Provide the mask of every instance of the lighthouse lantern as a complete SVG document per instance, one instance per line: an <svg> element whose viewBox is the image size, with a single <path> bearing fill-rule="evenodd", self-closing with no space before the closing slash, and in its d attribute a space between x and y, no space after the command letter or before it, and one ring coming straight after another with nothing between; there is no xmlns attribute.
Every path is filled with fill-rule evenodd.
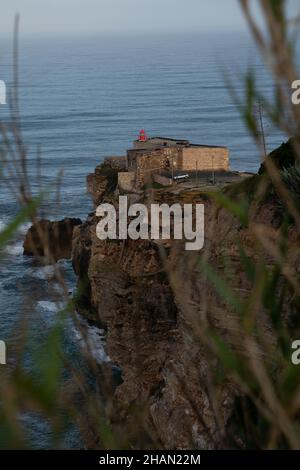
<svg viewBox="0 0 300 470"><path fill-rule="evenodd" d="M144 129L142 129L139 133L139 140L140 142L144 142L148 140L148 139L147 135Z"/></svg>

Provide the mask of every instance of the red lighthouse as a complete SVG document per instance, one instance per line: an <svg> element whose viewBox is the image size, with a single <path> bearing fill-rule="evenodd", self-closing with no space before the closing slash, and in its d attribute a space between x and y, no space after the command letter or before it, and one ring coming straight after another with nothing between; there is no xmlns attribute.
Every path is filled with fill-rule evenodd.
<svg viewBox="0 0 300 470"><path fill-rule="evenodd" d="M140 142L144 142L148 140L148 137L144 129L142 129L139 133L139 140Z"/></svg>

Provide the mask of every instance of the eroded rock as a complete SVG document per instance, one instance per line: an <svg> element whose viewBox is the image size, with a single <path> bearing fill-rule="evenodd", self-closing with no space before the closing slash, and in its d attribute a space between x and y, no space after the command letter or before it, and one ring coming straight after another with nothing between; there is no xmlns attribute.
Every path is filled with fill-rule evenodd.
<svg viewBox="0 0 300 470"><path fill-rule="evenodd" d="M45 257L50 261L57 261L61 259L71 259L73 230L82 223L80 219L74 218L66 218L59 221L52 221L45 219L40 220L27 231L23 246L24 250L23 254L29 256Z"/></svg>

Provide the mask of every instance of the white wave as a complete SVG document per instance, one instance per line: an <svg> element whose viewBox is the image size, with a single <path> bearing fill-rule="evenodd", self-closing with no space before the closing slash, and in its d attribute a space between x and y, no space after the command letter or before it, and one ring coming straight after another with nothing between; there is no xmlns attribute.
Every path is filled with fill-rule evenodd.
<svg viewBox="0 0 300 470"><path fill-rule="evenodd" d="M75 341L84 352L90 352L93 357L98 364L107 363L111 361L104 348L105 338L105 331L94 325L90 325L86 320L78 316L77 316L80 326L74 326L73 322L70 331ZM43 318L47 325L51 323L55 317L52 315L61 310L65 305L61 302L57 302L45 300L37 302L38 307L43 310Z"/></svg>
<svg viewBox="0 0 300 470"><path fill-rule="evenodd" d="M15 256L19 256L23 254L23 243L21 242L16 242L18 243L7 245L5 248L5 252L10 255Z"/></svg>
<svg viewBox="0 0 300 470"><path fill-rule="evenodd" d="M32 223L30 222L28 222L23 224L18 228L18 232L23 235L27 234L26 233L32 225Z"/></svg>
<svg viewBox="0 0 300 470"><path fill-rule="evenodd" d="M2 217L4 218L0 219L0 232L1 232L5 229L9 222L9 221L8 217Z"/></svg>
<svg viewBox="0 0 300 470"><path fill-rule="evenodd" d="M23 242L24 236L28 229L31 225L31 223L26 223L22 225L21 225L14 234L13 238L13 242L11 242L4 247L4 252L12 256L18 256L23 255ZM4 216L0 221L0 234L7 227L11 220L7 217Z"/></svg>
<svg viewBox="0 0 300 470"><path fill-rule="evenodd" d="M39 307L43 309L45 311L53 313L56 313L63 308L63 305L60 303L49 301L38 301L37 303Z"/></svg>
<svg viewBox="0 0 300 470"><path fill-rule="evenodd" d="M26 271L26 274L34 278L44 280L49 280L54 278L55 272L55 267L51 265L47 266L46 266L38 268L31 268Z"/></svg>
<svg viewBox="0 0 300 470"><path fill-rule="evenodd" d="M97 363L107 363L111 361L104 348L105 335L104 331L96 326L90 324L86 321L80 318L79 320L80 322L81 328L74 327L73 331L75 338L82 350L86 352L90 352Z"/></svg>
<svg viewBox="0 0 300 470"><path fill-rule="evenodd" d="M10 218L6 216L5 216L0 219L0 232L1 232L8 226L11 221L12 223L13 218ZM18 227L17 232L18 233L24 235L32 225L32 223L30 222L26 222Z"/></svg>
<svg viewBox="0 0 300 470"><path fill-rule="evenodd" d="M45 300L42 300L37 302L37 308L40 312L42 321L44 322L45 326L47 329L54 326L56 323L58 319L59 312L61 312L65 306L66 305L62 302L57 302Z"/></svg>

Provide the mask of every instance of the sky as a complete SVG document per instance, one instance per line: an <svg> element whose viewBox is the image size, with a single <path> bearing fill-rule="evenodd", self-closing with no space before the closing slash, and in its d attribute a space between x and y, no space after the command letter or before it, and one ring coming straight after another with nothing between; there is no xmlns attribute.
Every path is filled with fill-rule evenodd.
<svg viewBox="0 0 300 470"><path fill-rule="evenodd" d="M185 32L241 30L246 27L237 0L1 0L0 15L0 34L11 34L14 15L18 12L21 16L21 33L26 34L43 34L47 35L66 34L128 33Z"/></svg>
<svg viewBox="0 0 300 470"><path fill-rule="evenodd" d="M21 33L32 35L55 35L62 34L71 35L111 33L131 34L138 33L144 33L148 34L177 32L182 33L208 31L214 32L227 31L241 31L246 29L245 24L238 0L1 0L0 15L0 35L11 34L14 16L16 12L21 14ZM289 2L299 4L299 0L289 0ZM257 1L251 0L252 4Z"/></svg>

